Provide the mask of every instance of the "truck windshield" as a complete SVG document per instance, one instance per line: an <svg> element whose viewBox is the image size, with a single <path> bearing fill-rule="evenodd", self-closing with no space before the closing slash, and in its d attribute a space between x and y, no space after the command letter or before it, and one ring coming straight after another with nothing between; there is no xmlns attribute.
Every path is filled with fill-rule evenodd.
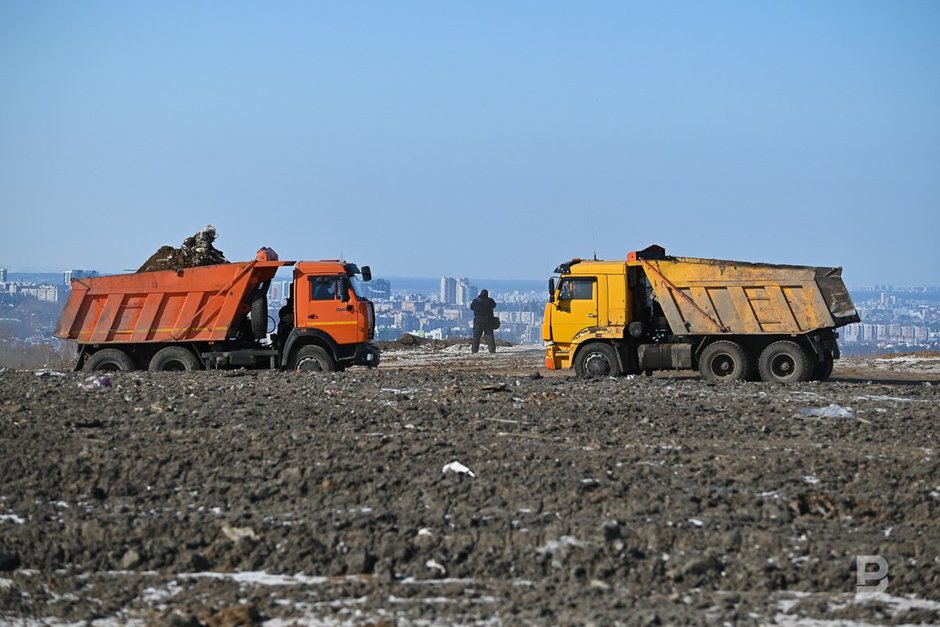
<svg viewBox="0 0 940 627"><path fill-rule="evenodd" d="M354 292L357 297L361 299L364 295L364 291L362 287L361 282L355 275L351 275L353 276L348 276L348 284L350 289Z"/></svg>

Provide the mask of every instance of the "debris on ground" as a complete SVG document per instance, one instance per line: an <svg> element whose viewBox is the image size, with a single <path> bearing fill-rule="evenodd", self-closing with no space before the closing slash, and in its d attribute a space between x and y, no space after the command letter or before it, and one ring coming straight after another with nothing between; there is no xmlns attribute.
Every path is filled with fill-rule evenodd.
<svg viewBox="0 0 940 627"><path fill-rule="evenodd" d="M444 465L442 469L442 473L446 473L449 471L454 472L460 474L466 474L475 479L476 475L469 468L458 461L454 461L450 463L445 465Z"/></svg>
<svg viewBox="0 0 940 627"><path fill-rule="evenodd" d="M49 377L64 377L67 375L63 372L49 369L42 369L34 371L35 375L40 378Z"/></svg>
<svg viewBox="0 0 940 627"><path fill-rule="evenodd" d="M825 407L819 408L804 408L799 411L804 416L826 418L854 418L854 412L851 410L834 403Z"/></svg>
<svg viewBox="0 0 940 627"><path fill-rule="evenodd" d="M91 376L86 378L81 387L87 391L91 391L101 389L110 389L112 386L112 381L110 377L106 375L101 375L97 376Z"/></svg>
<svg viewBox="0 0 940 627"><path fill-rule="evenodd" d="M180 247L163 246L146 261L136 272L144 272L168 270L176 271L186 268L229 263L222 252L214 247L213 243L218 235L214 226L208 225L192 236L185 238Z"/></svg>

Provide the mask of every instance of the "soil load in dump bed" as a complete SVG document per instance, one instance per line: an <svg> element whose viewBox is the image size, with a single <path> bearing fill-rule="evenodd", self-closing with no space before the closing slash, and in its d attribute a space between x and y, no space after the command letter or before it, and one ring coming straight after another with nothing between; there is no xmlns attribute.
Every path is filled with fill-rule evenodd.
<svg viewBox="0 0 940 627"><path fill-rule="evenodd" d="M166 270L176 271L186 268L228 263L222 252L214 247L213 243L217 236L216 229L211 225L207 225L204 229L185 239L180 247L161 246L136 272L146 272Z"/></svg>

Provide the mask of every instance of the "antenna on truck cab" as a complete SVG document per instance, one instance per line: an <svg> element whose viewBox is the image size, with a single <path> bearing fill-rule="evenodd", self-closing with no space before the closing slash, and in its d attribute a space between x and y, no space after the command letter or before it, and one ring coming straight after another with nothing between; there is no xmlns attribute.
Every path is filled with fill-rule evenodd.
<svg viewBox="0 0 940 627"><path fill-rule="evenodd" d="M593 215L593 211L589 205L588 209L589 209L590 222L591 228L592 240L593 260L597 262L596 245L596 239L594 226Z"/></svg>

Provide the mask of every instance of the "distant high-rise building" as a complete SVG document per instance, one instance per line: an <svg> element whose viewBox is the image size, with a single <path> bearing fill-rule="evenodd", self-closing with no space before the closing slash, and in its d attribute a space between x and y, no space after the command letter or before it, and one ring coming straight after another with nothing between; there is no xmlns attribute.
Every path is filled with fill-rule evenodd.
<svg viewBox="0 0 940 627"><path fill-rule="evenodd" d="M450 277L442 277L440 287L440 301L444 304L456 304L457 300L457 279Z"/></svg>
<svg viewBox="0 0 940 627"><path fill-rule="evenodd" d="M390 300L391 296L391 287L389 281L382 279L374 279L369 283L370 297L374 300Z"/></svg>
<svg viewBox="0 0 940 627"><path fill-rule="evenodd" d="M69 286L73 279L91 278L98 277L99 273L93 270L88 270L72 269L64 272L64 284Z"/></svg>
<svg viewBox="0 0 940 627"><path fill-rule="evenodd" d="M0 268L0 283L6 283L7 281L7 269L5 268Z"/></svg>
<svg viewBox="0 0 940 627"><path fill-rule="evenodd" d="M469 282L469 278L461 278L457 281L456 290L456 297L455 304L469 306L474 296L471 292L472 287Z"/></svg>

